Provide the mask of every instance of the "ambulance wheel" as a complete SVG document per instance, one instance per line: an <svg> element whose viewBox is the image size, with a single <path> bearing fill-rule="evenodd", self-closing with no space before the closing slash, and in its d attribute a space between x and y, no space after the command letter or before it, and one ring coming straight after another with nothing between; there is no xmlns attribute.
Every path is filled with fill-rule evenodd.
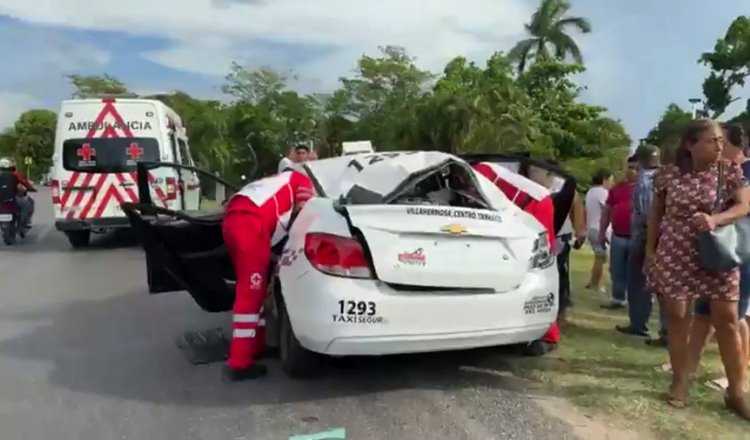
<svg viewBox="0 0 750 440"><path fill-rule="evenodd" d="M80 231L72 231L66 232L67 237L72 247L75 249L86 247L90 244L91 231L87 230Z"/></svg>
<svg viewBox="0 0 750 440"><path fill-rule="evenodd" d="M523 351L523 355L530 357L539 357L557 349L557 343L552 343L546 342L542 340L536 340L524 346Z"/></svg>
<svg viewBox="0 0 750 440"><path fill-rule="evenodd" d="M280 334L279 349L281 361L281 368L287 375L295 379L303 379L310 378L321 372L323 356L306 349L302 346L294 333L284 302L280 300L277 305L279 310L280 330Z"/></svg>

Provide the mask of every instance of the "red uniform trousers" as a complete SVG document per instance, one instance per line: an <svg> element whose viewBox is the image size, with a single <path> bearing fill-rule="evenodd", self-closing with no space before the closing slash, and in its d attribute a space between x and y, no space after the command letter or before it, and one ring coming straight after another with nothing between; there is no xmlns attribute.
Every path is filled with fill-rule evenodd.
<svg viewBox="0 0 750 440"><path fill-rule="evenodd" d="M233 309L233 331L228 362L229 368L242 369L251 366L265 347L265 321L261 316L263 304L266 298L267 280L271 256L271 230L265 223L256 205L246 197L234 197L228 204L223 222L223 237L234 266L236 277L236 296Z"/></svg>

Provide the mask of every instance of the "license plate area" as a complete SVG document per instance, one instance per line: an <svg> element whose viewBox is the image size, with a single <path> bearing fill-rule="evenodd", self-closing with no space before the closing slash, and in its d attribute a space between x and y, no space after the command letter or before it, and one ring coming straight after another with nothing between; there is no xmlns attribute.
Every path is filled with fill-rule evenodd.
<svg viewBox="0 0 750 440"><path fill-rule="evenodd" d="M0 222L8 222L12 221L13 217L13 215L11 214L0 214Z"/></svg>
<svg viewBox="0 0 750 440"><path fill-rule="evenodd" d="M397 285L420 286L428 287L439 286L453 290L478 289L484 292L502 292L516 287L522 280L525 274L515 257L507 248L501 239L480 237L451 237L404 233L398 235L398 240L379 238L367 241L372 251L378 277L384 282Z"/></svg>

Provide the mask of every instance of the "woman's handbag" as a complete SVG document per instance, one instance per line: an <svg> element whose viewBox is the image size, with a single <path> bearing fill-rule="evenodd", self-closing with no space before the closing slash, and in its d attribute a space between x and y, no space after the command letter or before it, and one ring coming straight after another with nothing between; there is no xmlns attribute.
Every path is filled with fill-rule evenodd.
<svg viewBox="0 0 750 440"><path fill-rule="evenodd" d="M715 230L700 232L698 238L698 250L699 262L702 268L711 272L724 272L732 270L750 261L750 216L746 216L726 225L718 226ZM715 214L721 211L723 206L723 199L722 195L725 190L725 179L723 161L718 164L717 195L711 214Z"/></svg>

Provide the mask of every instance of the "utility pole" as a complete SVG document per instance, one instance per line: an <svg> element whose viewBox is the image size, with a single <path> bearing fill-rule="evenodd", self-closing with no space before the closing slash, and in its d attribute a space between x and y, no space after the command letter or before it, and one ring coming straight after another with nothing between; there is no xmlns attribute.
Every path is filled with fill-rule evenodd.
<svg viewBox="0 0 750 440"><path fill-rule="evenodd" d="M702 102L702 99L698 98L692 98L688 100L691 104L692 110L692 119L698 119L699 109L699 104L703 103Z"/></svg>

